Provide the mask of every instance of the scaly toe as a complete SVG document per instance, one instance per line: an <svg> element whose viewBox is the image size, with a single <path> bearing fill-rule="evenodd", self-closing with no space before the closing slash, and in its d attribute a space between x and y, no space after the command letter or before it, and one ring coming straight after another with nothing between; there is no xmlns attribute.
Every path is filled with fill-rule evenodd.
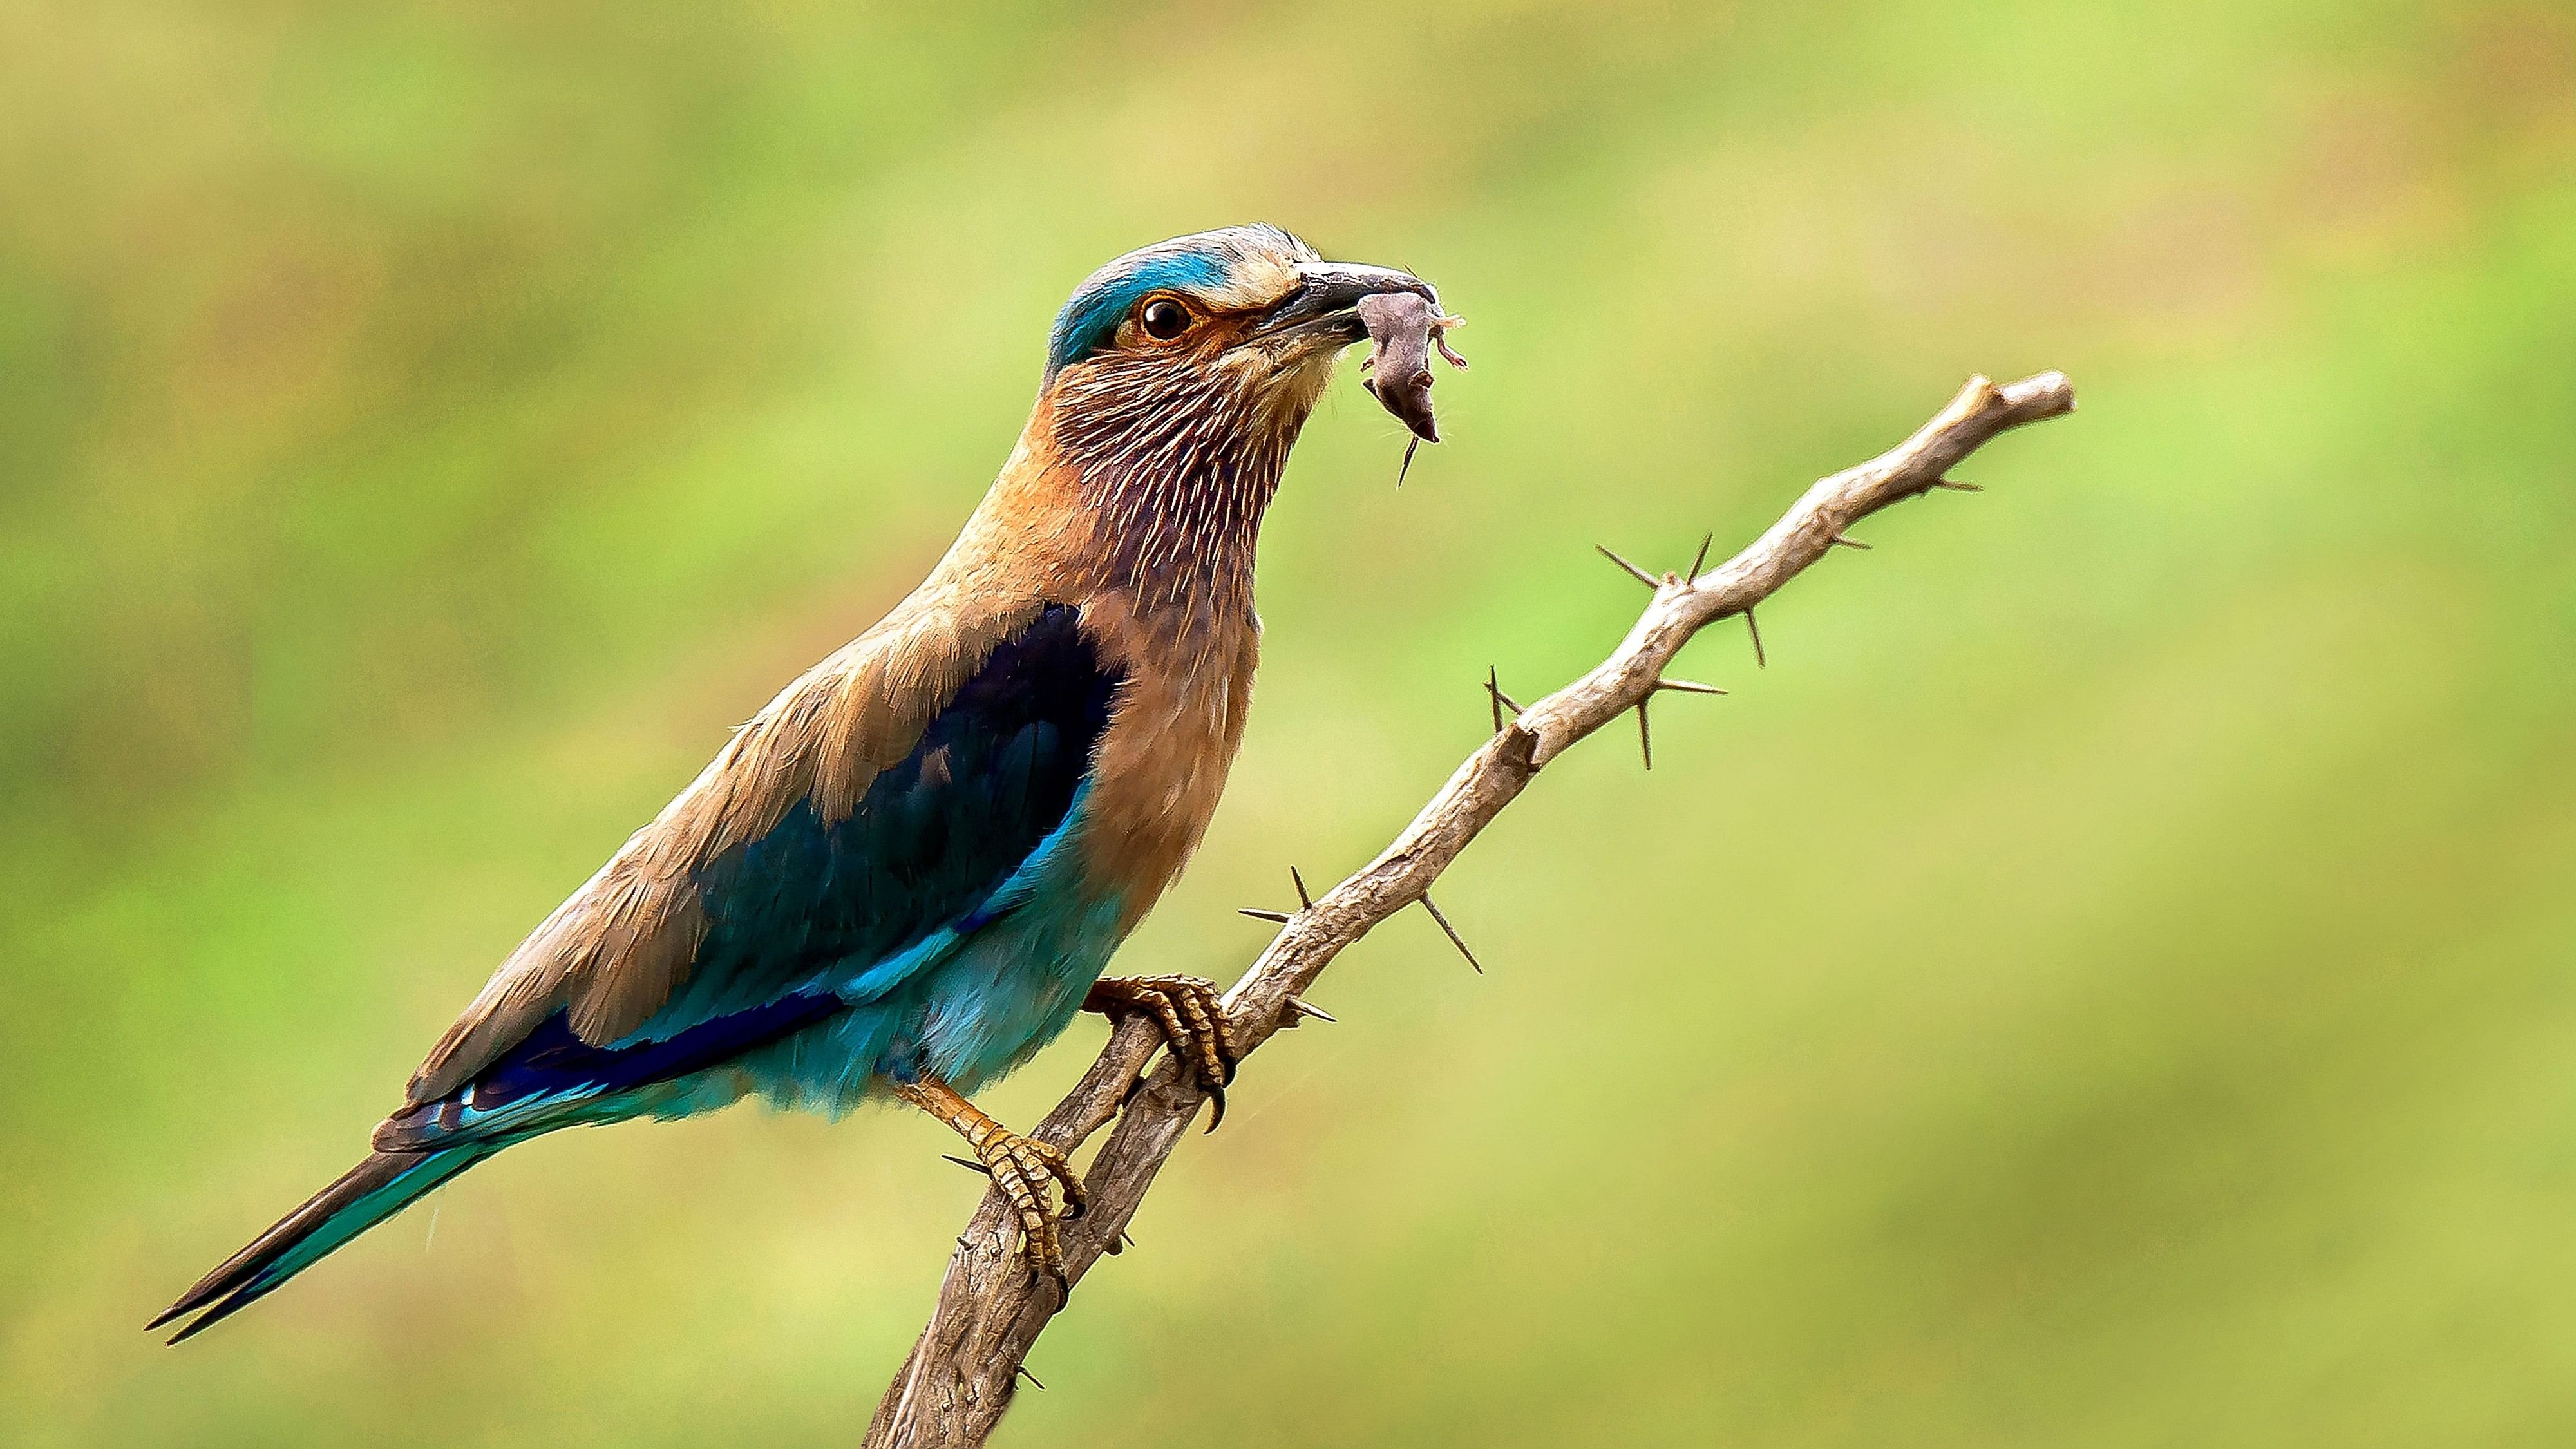
<svg viewBox="0 0 2576 1449"><path fill-rule="evenodd" d="M1063 1263L1059 1222L1079 1218L1087 1207L1087 1196L1065 1153L1048 1144L1006 1132L977 1145L977 1154L1015 1212L1022 1231L1022 1253L1033 1275L1056 1282L1060 1303L1069 1296L1070 1280ZM1048 1191L1051 1185L1062 1193L1065 1207L1058 1209Z"/></svg>
<svg viewBox="0 0 2576 1449"><path fill-rule="evenodd" d="M1207 979L1182 974L1131 978L1106 978L1095 985L1088 1004L1099 1010L1147 1013L1159 1024L1170 1056L1184 1064L1212 1104L1210 1132L1224 1117L1224 1091L1233 1081L1238 1059L1232 1029L1218 986ZM1127 1091L1130 1098L1144 1083L1141 1077Z"/></svg>

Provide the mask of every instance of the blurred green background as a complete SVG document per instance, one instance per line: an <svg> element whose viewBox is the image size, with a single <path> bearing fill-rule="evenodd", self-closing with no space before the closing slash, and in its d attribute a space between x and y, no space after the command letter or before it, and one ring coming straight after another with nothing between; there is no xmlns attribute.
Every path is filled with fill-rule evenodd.
<svg viewBox="0 0 2576 1449"><path fill-rule="evenodd" d="M1316 995L1344 1024L1285 1036L1247 1069L1226 1131L1186 1145L1115 1259L1042 1343L1004 1442L1164 1444L2567 1444L2576 1412L2576 20L2560 5L2326 3L1145 7L9 2L0 7L0 1441L37 1445L657 1445L854 1443L978 1192L930 1122L883 1112L838 1125L760 1112L560 1136L478 1171L184 1352L138 1330L177 1290L351 1160L419 1055L505 951L794 672L874 619L942 549L1020 427L1054 307L1092 265L1152 238L1256 217L1441 284L1476 370L1441 382L1447 442L1392 488L1401 434L1344 373L1294 463L1261 558L1268 653L1250 740L1206 850L1120 964L1232 977L1264 937L1233 911L1362 862L1485 733L1484 668L1527 697L1597 659L1642 602L1592 543L1663 566L1752 536L1810 480L1907 434L1971 373L2071 372L2084 410L2001 441L1961 472L1991 489L1900 507L1762 611L1770 668L1720 628L1684 661L1735 694L1661 709L1652 775L1621 736L1571 754L1459 864L1443 898L1492 971L1472 976L1417 912L1349 952ZM1101 1031L1089 1021L986 1103L1026 1123L1077 1074Z"/></svg>

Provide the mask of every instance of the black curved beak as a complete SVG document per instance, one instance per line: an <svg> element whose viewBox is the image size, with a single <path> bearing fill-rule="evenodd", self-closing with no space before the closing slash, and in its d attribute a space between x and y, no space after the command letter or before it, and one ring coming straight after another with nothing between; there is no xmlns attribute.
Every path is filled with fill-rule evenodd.
<svg viewBox="0 0 2576 1449"><path fill-rule="evenodd" d="M1257 331L1262 338L1348 345L1361 341L1368 335L1356 309L1360 300L1373 295L1409 292L1426 298L1436 314L1440 309L1436 290L1428 283L1401 270L1351 263L1315 262L1298 265L1299 287L1274 306Z"/></svg>

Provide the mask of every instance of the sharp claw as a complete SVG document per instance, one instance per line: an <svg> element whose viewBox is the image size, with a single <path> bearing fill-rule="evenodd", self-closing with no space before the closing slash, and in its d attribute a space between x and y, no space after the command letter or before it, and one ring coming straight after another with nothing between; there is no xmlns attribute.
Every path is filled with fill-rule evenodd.
<svg viewBox="0 0 2576 1449"><path fill-rule="evenodd" d="M1139 978L1118 983L1129 998L1124 1008L1148 1013L1162 1028L1166 1052L1216 1104L1208 1129L1212 1132L1224 1116L1224 1091L1237 1076L1238 1062L1222 996L1212 981L1183 976ZM1150 1083L1150 1074L1140 1073L1127 1087L1119 1102L1123 1111ZM1309 897L1301 877L1296 880L1301 900Z"/></svg>
<svg viewBox="0 0 2576 1449"><path fill-rule="evenodd" d="M1069 1161L1059 1155L1050 1160L1049 1169L1059 1187L1066 1205L1065 1221L1079 1220L1088 1210L1088 1197L1079 1176L1073 1169Z"/></svg>

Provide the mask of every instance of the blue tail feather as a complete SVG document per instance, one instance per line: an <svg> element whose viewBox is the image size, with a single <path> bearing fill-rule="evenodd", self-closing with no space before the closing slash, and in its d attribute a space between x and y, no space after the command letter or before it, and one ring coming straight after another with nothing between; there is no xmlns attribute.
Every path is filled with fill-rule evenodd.
<svg viewBox="0 0 2576 1449"><path fill-rule="evenodd" d="M206 1311L170 1339L178 1344L260 1298L339 1247L499 1149L497 1144L478 1143L425 1152L376 1152L214 1270L147 1326L152 1329L203 1307Z"/></svg>

